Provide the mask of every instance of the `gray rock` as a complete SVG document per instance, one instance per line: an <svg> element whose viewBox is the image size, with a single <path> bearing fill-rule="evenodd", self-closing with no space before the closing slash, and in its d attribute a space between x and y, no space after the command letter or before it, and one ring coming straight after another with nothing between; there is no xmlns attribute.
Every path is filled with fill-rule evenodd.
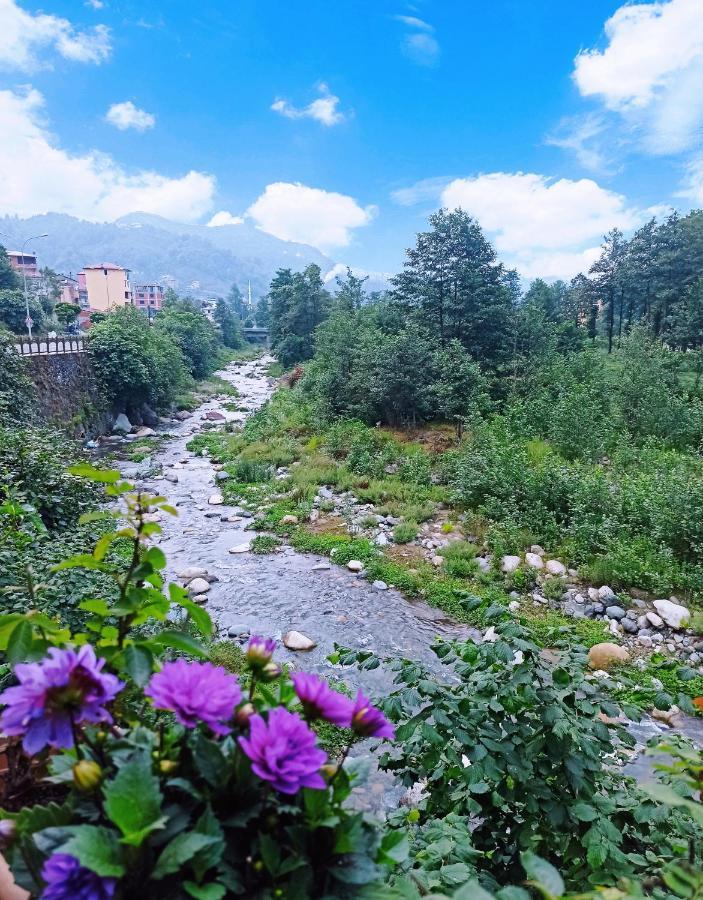
<svg viewBox="0 0 703 900"><path fill-rule="evenodd" d="M598 615L602 615L605 610L604 604L600 602L593 602L593 608L594 614Z"/></svg>
<svg viewBox="0 0 703 900"><path fill-rule="evenodd" d="M653 640L651 636L643 634L639 634L637 638L638 643L642 646L650 649L653 645Z"/></svg>
<svg viewBox="0 0 703 900"><path fill-rule="evenodd" d="M332 567L330 563L323 562L316 564L312 567L312 571L326 571L331 570Z"/></svg>
<svg viewBox="0 0 703 900"><path fill-rule="evenodd" d="M210 589L210 584L204 577L195 577L188 583L188 589L191 595L198 595L207 593Z"/></svg>
<svg viewBox="0 0 703 900"><path fill-rule="evenodd" d="M219 482L225 481L229 479L230 477L229 473L223 471L219 471L215 473L215 480Z"/></svg>
<svg viewBox="0 0 703 900"><path fill-rule="evenodd" d="M132 424L128 418L124 413L120 413L116 418L112 429L113 433L121 433L126 434L132 432Z"/></svg>
<svg viewBox="0 0 703 900"><path fill-rule="evenodd" d="M147 404L142 404L141 413L143 424L150 427L155 427L160 424L160 418Z"/></svg>
<svg viewBox="0 0 703 900"><path fill-rule="evenodd" d="M609 602L616 599L616 595L610 587L605 585L598 589L599 600L606 602Z"/></svg>
<svg viewBox="0 0 703 900"><path fill-rule="evenodd" d="M373 588L379 591L384 591L388 590L388 585L384 581L380 580L375 580L372 584Z"/></svg>
<svg viewBox="0 0 703 900"><path fill-rule="evenodd" d="M638 627L636 621L626 616L626 617L621 620L621 624L625 632L632 634L638 633Z"/></svg>
<svg viewBox="0 0 703 900"><path fill-rule="evenodd" d="M626 611L617 605L607 606L605 613L609 618L619 620L623 619L626 615Z"/></svg>

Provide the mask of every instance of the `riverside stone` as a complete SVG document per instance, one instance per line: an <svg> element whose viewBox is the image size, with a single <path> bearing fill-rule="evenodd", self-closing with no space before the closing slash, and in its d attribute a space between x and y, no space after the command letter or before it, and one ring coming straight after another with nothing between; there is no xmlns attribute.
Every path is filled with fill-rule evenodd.
<svg viewBox="0 0 703 900"><path fill-rule="evenodd" d="M316 646L316 642L304 634L296 630L292 630L283 635L283 643L286 648L293 651L307 651L311 650Z"/></svg>
<svg viewBox="0 0 703 900"><path fill-rule="evenodd" d="M222 495L218 493L211 495L208 499L208 505L221 505L224 503L224 499Z"/></svg>
<svg viewBox="0 0 703 900"><path fill-rule="evenodd" d="M210 584L204 577L195 577L188 583L188 589L191 595L198 595L205 594L210 591Z"/></svg>
<svg viewBox="0 0 703 900"><path fill-rule="evenodd" d="M132 425L126 414L120 413L116 418L113 426L112 431L116 433L122 433L126 434L132 431Z"/></svg>
<svg viewBox="0 0 703 900"><path fill-rule="evenodd" d="M502 557L501 566L501 570L505 573L510 574L518 569L521 561L519 556L510 555L506 555Z"/></svg>
<svg viewBox="0 0 703 900"><path fill-rule="evenodd" d="M690 622L691 616L690 612L686 607L668 600L654 600L654 606L661 617L668 626L675 629L679 629L687 627Z"/></svg>
<svg viewBox="0 0 703 900"><path fill-rule="evenodd" d="M588 662L591 669L608 671L612 666L627 662L629 659L629 652L623 647L611 642L602 642L591 647L588 654Z"/></svg>
<svg viewBox="0 0 703 900"><path fill-rule="evenodd" d="M525 555L525 562L529 567L537 570L541 570L544 566L544 562L539 554L531 552L527 552Z"/></svg>
<svg viewBox="0 0 703 900"><path fill-rule="evenodd" d="M356 560L350 560L347 564L348 570L355 573L359 573L363 570L364 566L363 562Z"/></svg>
<svg viewBox="0 0 703 900"><path fill-rule="evenodd" d="M566 568L563 563L557 560L548 560L546 563L545 568L548 573L555 576L562 576L566 575Z"/></svg>
<svg viewBox="0 0 703 900"><path fill-rule="evenodd" d="M605 611L607 616L612 619L620 620L624 618L627 612L619 606L615 605L612 605L607 607Z"/></svg>

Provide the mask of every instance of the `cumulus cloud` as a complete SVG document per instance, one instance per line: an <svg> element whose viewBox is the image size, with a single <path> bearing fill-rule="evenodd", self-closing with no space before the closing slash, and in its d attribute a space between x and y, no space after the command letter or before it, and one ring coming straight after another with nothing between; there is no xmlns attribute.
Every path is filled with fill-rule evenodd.
<svg viewBox="0 0 703 900"><path fill-rule="evenodd" d="M48 212L61 212L92 220L111 220L134 210L149 212L182 221L195 221L210 210L215 187L215 178L193 170L181 177L172 178L150 170L128 172L109 156L96 151L74 156L61 147L47 129L43 117L43 97L38 91L30 89L23 93L0 90L0 165L4 180L0 197L0 213L24 216Z"/></svg>
<svg viewBox="0 0 703 900"><path fill-rule="evenodd" d="M229 225L239 225L243 224L244 220L241 216L236 216L225 210L215 213L207 223L207 227L217 227Z"/></svg>
<svg viewBox="0 0 703 900"><path fill-rule="evenodd" d="M677 153L687 150L699 140L703 117L703 12L699 0L662 0L662 2L627 4L619 8L605 24L606 48L581 51L575 59L574 80L582 96L598 98L606 109L621 116L647 151L656 154Z"/></svg>
<svg viewBox="0 0 703 900"><path fill-rule="evenodd" d="M84 31L78 31L68 19L41 13L34 16L18 6L15 0L0 0L0 68L30 71L46 65L48 51L52 49L66 59L77 62L98 64L106 60L111 52L110 30L104 25L98 25Z"/></svg>
<svg viewBox="0 0 703 900"><path fill-rule="evenodd" d="M276 182L268 185L262 195L248 208L247 213L256 223L258 228L281 239L310 244L323 250L346 246L350 243L353 230L370 223L378 210L373 206L362 207L350 196L309 187L299 183Z"/></svg>
<svg viewBox="0 0 703 900"><path fill-rule="evenodd" d="M405 56L418 65L430 67L437 63L440 52L440 46L434 35L435 29L431 24L415 16L401 15L396 15L392 18L406 26L406 30L401 43L401 49Z"/></svg>
<svg viewBox="0 0 703 900"><path fill-rule="evenodd" d="M155 124L155 116L136 106L130 101L112 104L109 108L105 117L106 121L121 130L133 129L139 131L144 131L153 128Z"/></svg>
<svg viewBox="0 0 703 900"><path fill-rule="evenodd" d="M445 185L440 194L440 203L450 208L460 207L477 219L494 243L501 258L509 266L516 267L523 277L568 278L587 268L597 256L602 235L615 226L627 231L642 222L645 214L629 207L623 196L600 186L591 179L553 179L534 173L509 173L497 172L469 178L457 178Z"/></svg>
<svg viewBox="0 0 703 900"><path fill-rule="evenodd" d="M338 124L344 121L347 116L338 109L340 102L340 98L330 92L328 86L324 83L319 83L318 88L320 96L304 107L296 107L285 99L277 98L271 106L272 110L287 118L294 119L311 118L328 127Z"/></svg>

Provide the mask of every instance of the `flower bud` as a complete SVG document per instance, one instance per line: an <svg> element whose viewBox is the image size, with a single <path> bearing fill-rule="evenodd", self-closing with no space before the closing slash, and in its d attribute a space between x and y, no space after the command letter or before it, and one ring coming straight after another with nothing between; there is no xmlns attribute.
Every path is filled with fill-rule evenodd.
<svg viewBox="0 0 703 900"><path fill-rule="evenodd" d="M82 760L73 765L73 779L75 787L80 791L87 793L92 791L98 787L102 781L103 773L102 769L98 763L90 760Z"/></svg>
<svg viewBox="0 0 703 900"><path fill-rule="evenodd" d="M324 764L320 770L323 777L330 781L335 777L338 771L338 766L334 764Z"/></svg>
<svg viewBox="0 0 703 900"><path fill-rule="evenodd" d="M17 826L15 821L11 819L2 819L0 822L0 847L7 847L14 839L17 833Z"/></svg>
<svg viewBox="0 0 703 900"><path fill-rule="evenodd" d="M263 637L258 635L253 635L250 639L246 648L245 655L247 662L251 668L258 671L264 668L271 660L277 643L272 639Z"/></svg>
<svg viewBox="0 0 703 900"><path fill-rule="evenodd" d="M280 676L282 671L279 665L271 661L266 664L259 672L259 676L262 681L268 682L276 680Z"/></svg>
<svg viewBox="0 0 703 900"><path fill-rule="evenodd" d="M234 717L237 724L241 727L245 727L248 725L250 717L255 714L255 708L252 703L246 703L237 710Z"/></svg>
<svg viewBox="0 0 703 900"><path fill-rule="evenodd" d="M170 775L178 769L179 765L178 761L165 759L159 762L159 769L162 774L166 775Z"/></svg>

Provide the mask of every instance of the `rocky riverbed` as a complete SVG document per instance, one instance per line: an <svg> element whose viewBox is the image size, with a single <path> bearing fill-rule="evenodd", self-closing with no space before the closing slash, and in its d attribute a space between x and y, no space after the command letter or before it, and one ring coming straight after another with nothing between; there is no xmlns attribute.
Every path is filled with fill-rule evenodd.
<svg viewBox="0 0 703 900"><path fill-rule="evenodd" d="M145 489L167 495L178 511L178 517L163 516L160 544L168 559L168 577L187 586L195 599L207 608L222 635L243 642L253 632L274 636L282 642L279 658L294 665L332 675L335 669L327 660L336 643L390 657L407 656L441 669L430 649L434 637L481 639L479 634L424 603L408 599L384 583L369 583L360 572L333 565L325 558L284 547L278 552L258 556L250 551L252 511L224 504L218 485L227 477L209 458L186 450L193 436L208 428L230 422L241 422L269 398L276 385L266 374L268 356L251 362L231 364L218 374L239 392L235 410L228 395L214 396L193 412L159 424L155 430L162 440L154 454L138 463L121 462L122 473ZM597 596L578 584L568 584L560 603L576 614L602 616L612 632L644 649L647 635L659 634L672 651L697 650L696 642L680 628L672 628L650 604L642 605L631 637L615 596ZM526 556L501 560L503 570L532 565L537 576L537 588L531 597L514 598L514 604L546 602L539 590L545 578L571 578L577 576L533 547ZM423 553L437 565L442 564L442 548L450 539L440 531L440 522L427 526L417 539ZM387 688L382 669L364 673L346 669L342 675L347 682L376 691ZM633 728L641 743L662 730L662 725L649 719ZM378 545L385 543L394 522L378 522ZM686 720L678 726L695 737L701 737L698 720ZM351 501L330 494L321 498L336 509ZM648 760L639 759L632 770L642 778L651 767ZM387 780L373 785L378 794L389 789ZM357 513L368 517L368 509Z"/></svg>

